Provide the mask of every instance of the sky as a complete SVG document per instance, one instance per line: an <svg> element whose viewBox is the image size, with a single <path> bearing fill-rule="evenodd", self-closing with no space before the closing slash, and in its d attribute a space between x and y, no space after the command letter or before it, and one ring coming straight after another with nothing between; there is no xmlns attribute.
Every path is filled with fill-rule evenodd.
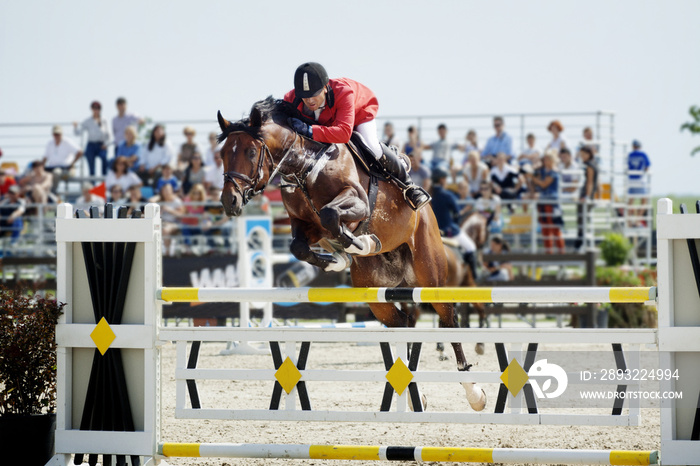
<svg viewBox="0 0 700 466"><path fill-rule="evenodd" d="M678 131L688 117L688 107L700 103L700 1L564 1L340 1L122 1L118 2L2 0L0 8L0 123L68 122L87 118L91 100L103 101L105 117L112 118L116 96L127 96L131 110L158 120L213 120L218 109L230 119L240 118L254 102L270 95L280 97L292 87L294 69L304 61L322 62L331 77L347 76L364 83L376 93L380 102L379 116L591 112L602 110L615 112L615 138L621 142L640 139L653 164L653 194L699 194L700 155L690 157L691 148L700 145L700 137ZM479 135L483 144L491 131L486 129ZM577 142L577 133L564 135Z"/></svg>

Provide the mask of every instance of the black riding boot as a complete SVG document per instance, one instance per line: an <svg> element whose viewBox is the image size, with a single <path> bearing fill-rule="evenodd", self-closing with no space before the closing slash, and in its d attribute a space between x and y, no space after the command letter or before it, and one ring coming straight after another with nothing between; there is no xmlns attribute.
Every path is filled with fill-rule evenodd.
<svg viewBox="0 0 700 466"><path fill-rule="evenodd" d="M426 204L432 199L427 192L421 187L414 184L408 172L396 153L390 148L382 143L383 155L377 160L383 168L403 191L404 197L409 206L414 210L418 210Z"/></svg>
<svg viewBox="0 0 700 466"><path fill-rule="evenodd" d="M463 258L468 267L470 268L472 276L475 281L477 280L477 261L475 252L467 252L463 254Z"/></svg>

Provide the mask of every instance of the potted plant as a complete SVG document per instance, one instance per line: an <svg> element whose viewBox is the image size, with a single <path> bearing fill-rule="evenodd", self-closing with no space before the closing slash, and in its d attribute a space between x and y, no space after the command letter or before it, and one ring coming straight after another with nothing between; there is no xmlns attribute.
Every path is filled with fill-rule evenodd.
<svg viewBox="0 0 700 466"><path fill-rule="evenodd" d="M45 464L53 455L54 443L56 396L56 348L55 331L57 322L65 304L32 293L21 287L9 288L0 285L0 438L6 447L3 453L3 463L39 465Z"/></svg>

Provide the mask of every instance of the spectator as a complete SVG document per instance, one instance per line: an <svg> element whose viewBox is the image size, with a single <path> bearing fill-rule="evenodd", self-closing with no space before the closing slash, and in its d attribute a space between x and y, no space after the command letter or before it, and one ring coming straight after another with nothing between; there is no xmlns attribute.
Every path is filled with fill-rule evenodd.
<svg viewBox="0 0 700 466"><path fill-rule="evenodd" d="M527 146L522 152L520 156L518 157L518 161L521 167L525 164L530 163L534 171L541 166L540 151L535 147L536 139L534 133L529 133L526 137L526 142Z"/></svg>
<svg viewBox="0 0 700 466"><path fill-rule="evenodd" d="M479 152L477 150L473 150L468 154L466 163L462 171L462 173L470 188L470 197L476 198L479 194L482 182L490 180L490 171L487 165L481 161Z"/></svg>
<svg viewBox="0 0 700 466"><path fill-rule="evenodd" d="M106 201L103 197L96 194L92 193L94 186L88 182L84 182L82 185L82 195L76 199L75 204L75 208L81 208L85 209L94 206L99 206L101 212Z"/></svg>
<svg viewBox="0 0 700 466"><path fill-rule="evenodd" d="M132 184L140 184L141 182L140 178L133 172L128 170L129 166L128 158L124 156L118 156L113 162L112 167L105 180L106 189L109 191L116 184L120 185L124 193Z"/></svg>
<svg viewBox="0 0 700 466"><path fill-rule="evenodd" d="M550 149L554 149L558 152L563 148L567 147L567 143L561 134L564 130L564 128L560 121L554 119L549 125L547 129L552 135L552 139L545 148L545 152Z"/></svg>
<svg viewBox="0 0 700 466"><path fill-rule="evenodd" d="M205 210L206 192L204 187L201 183L197 183L192 186L188 196L185 198L184 213L180 220L182 227L182 233L185 238L185 244L190 245L190 237L203 234L204 229L208 228L209 225Z"/></svg>
<svg viewBox="0 0 700 466"><path fill-rule="evenodd" d="M485 278L490 281L511 281L513 278L512 265L505 256L503 260L493 260L486 263L485 267L487 274ZM495 235L490 238L488 251L485 253L493 255L500 255L510 251L508 243L504 241L502 237L498 235Z"/></svg>
<svg viewBox="0 0 700 466"><path fill-rule="evenodd" d="M180 153L178 155L175 174L180 178L189 165L195 154L199 155L201 161L202 152L198 145L194 142L194 138L196 135L196 131L190 126L186 126L183 131L187 141L181 145Z"/></svg>
<svg viewBox="0 0 700 466"><path fill-rule="evenodd" d="M205 151L203 161L205 166L209 167L214 165L214 154L219 151L221 146L217 141L217 133L213 132L209 132L208 138L210 145Z"/></svg>
<svg viewBox="0 0 700 466"><path fill-rule="evenodd" d="M164 255L169 255L171 252L171 237L179 231L179 219L185 212L181 199L175 193L171 183L164 183L158 192L160 193L149 201L159 203L161 207L162 228L164 244Z"/></svg>
<svg viewBox="0 0 700 466"><path fill-rule="evenodd" d="M463 147L461 147L465 154L463 161L463 165L466 164L468 156L470 152L475 151L479 154L481 152L478 146L478 142L477 135L476 131L472 129L469 129L466 135L466 142Z"/></svg>
<svg viewBox="0 0 700 466"><path fill-rule="evenodd" d="M597 159L599 152L599 143L594 140L594 135L593 131L591 127L585 127L582 132L583 138L581 142L579 147L588 146L592 151L594 156L594 160L598 160Z"/></svg>
<svg viewBox="0 0 700 466"><path fill-rule="evenodd" d="M173 154L172 148L166 141L166 134L163 126L157 123L152 130L150 140L147 146L142 148L139 161L138 175L143 181L144 185L152 185L157 181L164 166L168 166L172 160Z"/></svg>
<svg viewBox="0 0 700 466"><path fill-rule="evenodd" d="M635 204L635 198L639 198L641 207L647 203L648 188L646 180L646 174L650 165L650 161L646 153L641 150L641 143L637 140L633 140L632 145L633 151L629 154L627 159L628 171L628 195L630 207ZM636 218L632 220L631 226L642 226L646 224L645 216L646 214L646 209L641 208L636 210L629 210L629 214Z"/></svg>
<svg viewBox="0 0 700 466"><path fill-rule="evenodd" d="M18 239L23 229L24 225L22 217L26 209L26 203L24 199L20 197L20 189L18 185L13 185L8 188L7 192L0 200L0 235L3 237L10 237L13 244Z"/></svg>
<svg viewBox="0 0 700 466"><path fill-rule="evenodd" d="M4 169L0 168L0 198L5 195L8 191L10 187L16 184L15 178Z"/></svg>
<svg viewBox="0 0 700 466"><path fill-rule="evenodd" d="M223 173L223 162L220 151L218 149L214 154L214 161L212 165L206 167L206 171L204 183L207 191L211 192L212 188L219 190L219 191L223 189L224 182Z"/></svg>
<svg viewBox="0 0 700 466"><path fill-rule="evenodd" d="M112 125L115 148L118 148L126 139L125 131L128 126L141 126L145 123L143 119L133 114L127 112L127 100L123 97L119 97L116 101L116 105L118 113L112 120Z"/></svg>
<svg viewBox="0 0 700 466"><path fill-rule="evenodd" d="M555 244L561 254L564 252L565 244L559 227L563 224L561 209L557 202L558 198L558 190L559 176L555 169L555 152L551 150L544 153L543 160L543 165L536 171L532 177L532 181L538 194L539 199L546 202L538 202L539 221L540 221L545 251L549 254L553 253L553 244Z"/></svg>
<svg viewBox="0 0 700 466"><path fill-rule="evenodd" d="M501 205L501 198L493 192L491 182L485 181L480 184L480 193L474 205L474 210L480 214L486 219L490 234L491 233L499 233L502 228Z"/></svg>
<svg viewBox="0 0 700 466"><path fill-rule="evenodd" d="M95 158L101 159L101 168L103 177L107 174L107 147L110 142L110 135L107 120L101 117L101 104L97 101L93 101L90 107L92 112L92 116L86 119L80 124L73 122L75 136L80 137L83 132L87 132L87 137L88 141L84 153L88 163L88 167L90 176L95 176Z"/></svg>
<svg viewBox="0 0 700 466"><path fill-rule="evenodd" d="M174 174L172 169L169 165L165 165L162 170L161 175L158 179L155 184L155 190L159 193L162 189L165 184L170 184L172 187L174 192L178 192L180 189L180 182Z"/></svg>
<svg viewBox="0 0 700 466"><path fill-rule="evenodd" d="M203 166L202 157L199 153L195 153L192 157L183 177L182 186L184 195L188 195L192 187L196 184L203 184L206 177L206 172Z"/></svg>
<svg viewBox="0 0 700 466"><path fill-rule="evenodd" d="M504 120L500 115L493 118L493 124L496 134L487 140L487 142L482 153L482 160L490 167L494 164L494 160L498 153L504 153L508 158L508 160L512 159L514 155L512 148L512 139L504 130Z"/></svg>
<svg viewBox="0 0 700 466"><path fill-rule="evenodd" d="M53 175L45 171L42 161L38 160L30 163L31 172L20 180L21 192L25 198L36 204L47 204L50 198L55 201L55 196L50 192L53 185Z"/></svg>
<svg viewBox="0 0 700 466"><path fill-rule="evenodd" d="M559 151L559 159L560 161L557 167L561 178L561 185L562 199L571 200L576 198L576 193L579 189L579 185L581 176L580 173L581 169L574 160L569 149L565 147Z"/></svg>
<svg viewBox="0 0 700 466"><path fill-rule="evenodd" d="M507 163L507 155L501 151L495 158L495 165L491 168L490 175L490 179L492 183L494 192L502 199L507 200L518 199L520 196L520 191L524 184L523 180L515 169Z"/></svg>
<svg viewBox="0 0 700 466"><path fill-rule="evenodd" d="M439 228L444 236L455 239L459 245L461 251L465 262L471 270L472 277L476 277L476 246L474 242L465 232L461 230L457 222L462 213L458 205L456 196L450 191L445 189L447 182L448 173L440 167L436 167L433 171L432 176L433 187L432 188L432 199L431 203Z"/></svg>
<svg viewBox="0 0 700 466"><path fill-rule="evenodd" d="M126 157L128 163L128 167L131 171L137 169L139 161L139 157L141 145L136 142L137 132L134 126L128 126L124 131L125 140L116 148L116 154L115 159L120 156Z"/></svg>
<svg viewBox="0 0 700 466"><path fill-rule="evenodd" d="M417 130L414 126L409 126L407 130L408 136L408 141L404 144L402 152L407 155L411 155L415 151L422 151L422 145L419 134Z"/></svg>
<svg viewBox="0 0 700 466"><path fill-rule="evenodd" d="M384 135L381 142L388 146L395 146L400 149L402 146L402 144L398 137L396 136L393 124L390 122L386 122L383 129Z"/></svg>
<svg viewBox="0 0 700 466"><path fill-rule="evenodd" d="M430 167L432 171L437 165L442 165L448 169L452 168L451 147L447 139L448 130L445 124L440 124L437 128L439 139L436 141L428 145L423 145L422 149L432 151L432 157L430 163Z"/></svg>
<svg viewBox="0 0 700 466"><path fill-rule="evenodd" d="M411 169L409 175L416 185L420 186L427 191L430 189L431 181L431 172L422 162L422 155L420 150L413 150L409 156L411 164Z"/></svg>
<svg viewBox="0 0 700 466"><path fill-rule="evenodd" d="M125 195L125 191L120 184L114 184L109 191L108 201L115 205L122 205L126 203Z"/></svg>
<svg viewBox="0 0 700 466"><path fill-rule="evenodd" d="M53 182L52 191L56 191L58 183L61 179L66 179L73 167L82 156L83 152L71 141L63 137L61 126L55 125L52 129L53 140L49 141L47 144L42 162L44 164L45 170L53 174Z"/></svg>
<svg viewBox="0 0 700 466"><path fill-rule="evenodd" d="M584 172L584 182L580 189L579 200L577 207L577 239L574 246L576 250L582 252L581 250L584 245L584 215L588 216L593 206L593 202L597 193L598 180L597 182L598 169L594 159L594 153L591 147L587 146L583 146L579 149L578 158L582 161Z"/></svg>
<svg viewBox="0 0 700 466"><path fill-rule="evenodd" d="M128 189L127 194L126 204L128 205L128 210L127 215L130 217L135 210L139 210L143 211L144 206L148 201L143 197L141 187L143 186L140 183L131 185Z"/></svg>

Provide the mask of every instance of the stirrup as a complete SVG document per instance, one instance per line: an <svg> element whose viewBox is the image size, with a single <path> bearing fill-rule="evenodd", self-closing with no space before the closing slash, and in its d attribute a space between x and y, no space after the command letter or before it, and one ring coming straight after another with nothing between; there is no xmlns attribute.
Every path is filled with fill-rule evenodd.
<svg viewBox="0 0 700 466"><path fill-rule="evenodd" d="M403 191L403 195L405 200L410 207L415 211L417 211L430 202L432 198L422 187L415 185L411 185L406 187ZM408 195L409 192L417 191L421 192L426 197L417 206Z"/></svg>

